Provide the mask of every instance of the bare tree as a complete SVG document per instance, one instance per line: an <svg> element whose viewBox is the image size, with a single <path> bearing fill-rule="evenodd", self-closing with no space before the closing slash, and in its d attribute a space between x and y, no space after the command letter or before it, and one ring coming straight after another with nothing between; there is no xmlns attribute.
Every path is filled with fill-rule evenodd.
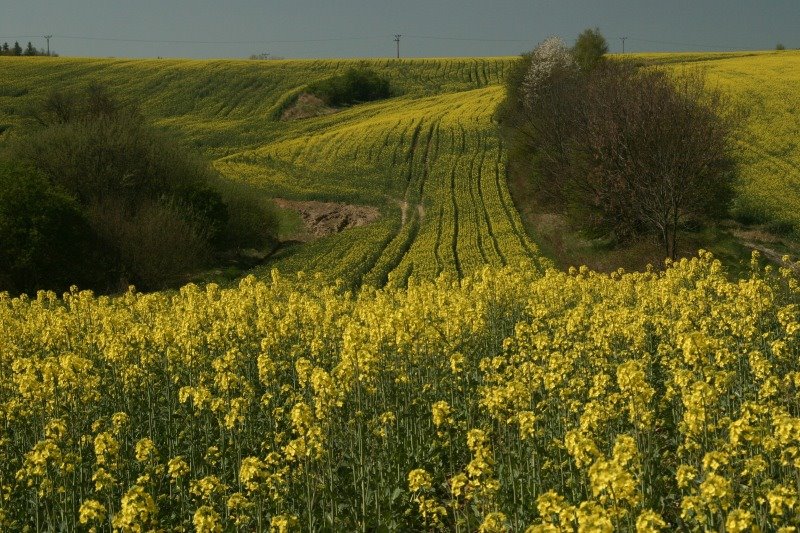
<svg viewBox="0 0 800 533"><path fill-rule="evenodd" d="M609 236L621 243L646 233L657 235L669 257L678 255L678 235L688 220L718 217L725 213L731 198L735 166L731 143L738 121L720 92L709 87L701 70L672 73L619 60L598 62L590 69L582 68L560 39L548 39L522 59L507 90L507 100L500 111L515 168L531 176L537 207L567 214L574 225L595 236Z"/></svg>
<svg viewBox="0 0 800 533"><path fill-rule="evenodd" d="M676 258L679 229L691 218L723 215L732 196L732 180L735 167L732 142L736 121L721 93L710 89L702 72L698 70L669 74L663 71L637 69L617 65L591 80L589 95L589 118L585 146L591 161L598 204L612 208L605 216L611 220L617 219L617 229L631 234L648 229L658 235L668 257Z"/></svg>

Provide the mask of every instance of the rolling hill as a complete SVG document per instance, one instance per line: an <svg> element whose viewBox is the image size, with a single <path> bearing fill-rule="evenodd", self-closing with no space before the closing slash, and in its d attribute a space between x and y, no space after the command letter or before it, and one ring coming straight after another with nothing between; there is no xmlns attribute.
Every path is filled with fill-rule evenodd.
<svg viewBox="0 0 800 533"><path fill-rule="evenodd" d="M297 200L330 200L371 205L382 212L379 221L287 249L234 286L188 284L177 291L97 296L88 291L15 298L0 292L0 529L11 531L466 531L493 532L723 530L794 531L800 524L800 287L797 262L764 269L754 255L750 275L733 281L709 252L668 264L664 271L602 274L584 268L556 271L525 234L505 186L504 154L492 117L510 59L366 61L393 79L401 95L313 119L282 123L279 112L305 84L360 61L241 62L0 58L0 122L7 137L21 123L26 104L54 87L78 87L99 79L138 103L151 120L203 150L225 176L251 184L265 195ZM800 53L647 56L667 68L699 64L738 99L754 103L741 153L745 166L739 200L743 209L760 210L782 221L797 222L796 88L773 79L795 80Z"/></svg>

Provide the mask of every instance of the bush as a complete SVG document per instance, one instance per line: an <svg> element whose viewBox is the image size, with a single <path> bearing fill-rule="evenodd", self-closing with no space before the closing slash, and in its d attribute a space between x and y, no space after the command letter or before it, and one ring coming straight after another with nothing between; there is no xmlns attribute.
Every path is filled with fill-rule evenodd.
<svg viewBox="0 0 800 533"><path fill-rule="evenodd" d="M101 241L97 239L77 202L53 187L40 175L31 169L7 163L0 163L0 291L31 294L40 289L64 291L74 284L104 290L113 278L112 262Z"/></svg>
<svg viewBox="0 0 800 533"><path fill-rule="evenodd" d="M92 225L104 240L115 245L124 268L122 272L123 284L131 283L149 289L159 289L182 282L187 274L199 270L209 263L212 253L208 232L192 212L179 204L154 200L146 200L133 207L126 205L117 199L107 199L89 206L88 215Z"/></svg>
<svg viewBox="0 0 800 533"><path fill-rule="evenodd" d="M278 218L273 203L261 192L244 183L237 183L223 179L218 179L214 187L221 195L227 207L228 217L227 223L220 237L227 248L236 250L253 249L260 251L272 250L277 242L277 236Z"/></svg>
<svg viewBox="0 0 800 533"><path fill-rule="evenodd" d="M171 138L148 125L136 108L116 101L104 87L92 85L83 93L52 93L41 105L30 110L30 115L39 126L17 139L13 151L14 158L39 172L46 182L74 199L94 232L116 250L125 279L146 289L159 288L209 264L217 253L241 247L271 248L274 231L269 226L274 220L256 195L236 194L207 162Z"/></svg>
<svg viewBox="0 0 800 533"><path fill-rule="evenodd" d="M312 84L308 88L308 92L320 98L329 106L341 106L387 98L391 96L391 90L389 80L370 69L360 69L350 68L344 74L322 80Z"/></svg>
<svg viewBox="0 0 800 533"><path fill-rule="evenodd" d="M191 202L195 197L204 204L209 201L209 186L213 172L207 163L167 136L148 127L138 114L125 112L113 115L100 114L84 116L64 122L56 122L27 135L17 143L15 154L18 159L36 168L50 181L74 196L83 206L110 196L123 198L133 203L141 200L165 195ZM207 213L219 215L221 219L214 222L224 223L224 214L212 209Z"/></svg>

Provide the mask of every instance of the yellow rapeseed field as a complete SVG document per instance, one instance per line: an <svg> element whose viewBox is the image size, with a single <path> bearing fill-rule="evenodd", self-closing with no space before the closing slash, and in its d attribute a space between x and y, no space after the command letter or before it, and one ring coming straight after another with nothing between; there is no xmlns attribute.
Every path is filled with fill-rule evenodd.
<svg viewBox="0 0 800 533"><path fill-rule="evenodd" d="M718 261L705 253L673 265L664 272L601 275L583 270L485 269L459 281L445 275L435 282L412 282L407 289L362 289L356 295L317 279L274 277L264 282L248 276L235 288L186 286L175 294L128 294L114 299L77 291L63 297L41 292L35 299L0 297L0 523L5 530L234 531L272 530L399 531L657 531L661 530L794 531L800 522L800 284L790 268L759 270L756 261L749 279L728 281Z"/></svg>
<svg viewBox="0 0 800 533"><path fill-rule="evenodd" d="M276 120L283 104L307 84L360 61L154 61L0 58L0 126L19 127L25 106L54 86L77 88L96 78L138 102L151 120L204 149L220 171L274 196L367 203L382 209L379 222L318 240L264 266L232 287L186 285L180 291L100 297L77 289L63 296L42 292L33 298L0 295L0 526L2 531L458 531L797 531L800 520L800 264L762 269L755 256L750 276L733 282L710 253L669 265L664 272L597 274L584 269L556 272L525 234L505 188L505 156L492 119L509 59L444 59L365 62L401 87L401 96L290 124ZM800 54L692 55L659 61L700 63L737 98L758 103L748 119L739 206L794 222L798 217L795 93L771 78L795 79Z"/></svg>

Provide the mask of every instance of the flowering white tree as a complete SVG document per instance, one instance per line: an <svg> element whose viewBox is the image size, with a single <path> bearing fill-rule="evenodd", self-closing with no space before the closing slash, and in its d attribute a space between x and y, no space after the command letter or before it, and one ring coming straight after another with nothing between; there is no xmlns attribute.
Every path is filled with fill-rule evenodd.
<svg viewBox="0 0 800 533"><path fill-rule="evenodd" d="M571 51L560 37L552 36L538 44L531 54L531 63L523 82L523 93L525 105L529 106L540 97L543 90L554 73L571 69L575 67L575 62Z"/></svg>

